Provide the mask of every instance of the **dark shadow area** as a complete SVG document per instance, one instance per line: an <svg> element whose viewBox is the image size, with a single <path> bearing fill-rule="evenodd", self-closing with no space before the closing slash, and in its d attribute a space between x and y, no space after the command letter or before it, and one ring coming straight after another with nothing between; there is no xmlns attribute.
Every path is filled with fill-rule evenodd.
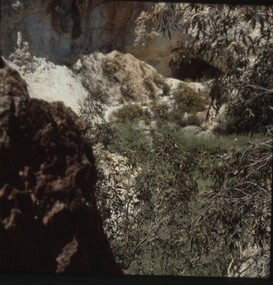
<svg viewBox="0 0 273 285"><path fill-rule="evenodd" d="M207 80L211 79L216 78L223 74L223 72L217 68L198 58L184 58L184 59L177 63L173 64L171 64L172 72L172 77L176 79L183 80L190 79L188 80L194 81Z"/></svg>

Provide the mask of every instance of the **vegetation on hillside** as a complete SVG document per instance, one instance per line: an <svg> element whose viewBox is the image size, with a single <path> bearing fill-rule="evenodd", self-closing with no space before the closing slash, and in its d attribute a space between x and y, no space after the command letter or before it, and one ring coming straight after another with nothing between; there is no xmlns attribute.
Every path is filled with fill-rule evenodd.
<svg viewBox="0 0 273 285"><path fill-rule="evenodd" d="M187 49L184 44L177 49L177 65L187 57L200 57L214 64L219 64L224 71L212 84L210 95L211 103L209 107L218 112L221 104L226 103L226 112L215 129L213 138L205 139L182 128L187 125L199 125L195 113L206 110L208 103L204 98L182 85L173 94L175 103L172 110L155 100L152 107L153 117L136 104L127 105L115 113L116 121L96 126L91 130L93 144L101 143L104 150L124 156L129 160L132 166L142 169L135 178L134 186L129 185L127 190L134 193L121 201L118 195L112 198L112 206L116 216L109 217L111 210L106 207L110 189L100 183L104 179L102 170L97 189L97 195L106 228L111 229L107 233L117 260L131 273L144 274L159 274L211 276L225 276L229 273L242 275L241 265L248 260L255 262L263 255L270 252L271 214L273 103L273 70L271 37L272 33L272 8L266 10L260 7L245 7L186 4L182 5L183 13L177 11L178 4L168 4L169 9L156 16L159 23L158 29L164 36L172 38L172 30L180 30L187 43ZM139 123L139 119L148 123L151 118L161 122L156 128L143 129ZM82 109L85 121L88 122L88 103ZM184 17L183 25L179 27L177 16ZM188 112L192 121L182 116ZM269 265L265 264L265 274L268 274Z"/></svg>

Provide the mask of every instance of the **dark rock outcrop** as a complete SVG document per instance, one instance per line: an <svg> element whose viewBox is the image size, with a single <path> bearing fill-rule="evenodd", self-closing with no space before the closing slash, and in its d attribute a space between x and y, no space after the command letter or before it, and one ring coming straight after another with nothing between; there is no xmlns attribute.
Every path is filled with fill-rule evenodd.
<svg viewBox="0 0 273 285"><path fill-rule="evenodd" d="M11 68L7 65L6 64L2 58L1 56L0 59L0 96L4 96L6 95L13 96L26 97L28 98L29 96L26 83L21 77L19 73L15 70Z"/></svg>
<svg viewBox="0 0 273 285"><path fill-rule="evenodd" d="M96 172L92 150L85 141L83 134L84 126L75 114L62 103L58 102L50 104L42 100L26 98L28 96L7 96L1 92L0 97L0 270L7 271L60 272L86 272L96 274L121 274L121 269L114 261L112 252L103 230L101 217L97 208L93 189L96 181Z"/></svg>

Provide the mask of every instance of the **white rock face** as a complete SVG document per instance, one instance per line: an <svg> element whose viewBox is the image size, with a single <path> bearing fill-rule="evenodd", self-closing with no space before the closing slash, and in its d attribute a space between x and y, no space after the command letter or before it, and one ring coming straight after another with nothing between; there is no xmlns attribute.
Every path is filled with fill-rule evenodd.
<svg viewBox="0 0 273 285"><path fill-rule="evenodd" d="M72 71L65 66L54 65L53 63L49 63L43 62L39 69L34 72L36 73L29 73L24 76L28 84L29 88L29 92L30 96L36 98L43 99L49 102L58 101L63 101L65 105L71 108L77 113L79 108L79 101L87 96L87 91L83 87L80 82L75 76Z"/></svg>
<svg viewBox="0 0 273 285"><path fill-rule="evenodd" d="M79 112L79 104L88 94L86 89L82 86L81 82L70 69L63 65L57 65L43 58L31 57L26 53L21 50L17 50L17 53L15 53L16 59L14 62L8 62L12 67L18 70L27 83L30 97L41 99L49 102L60 101L64 102L65 105L77 113ZM29 62L24 65L24 61Z"/></svg>

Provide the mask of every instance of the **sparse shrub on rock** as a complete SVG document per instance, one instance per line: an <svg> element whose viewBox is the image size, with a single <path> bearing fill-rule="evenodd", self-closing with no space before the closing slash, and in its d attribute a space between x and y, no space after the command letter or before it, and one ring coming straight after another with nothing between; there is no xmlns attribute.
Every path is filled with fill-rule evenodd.
<svg viewBox="0 0 273 285"><path fill-rule="evenodd" d="M148 122L151 116L149 112L137 104L128 104L130 105L126 105L114 112L114 116L115 116L118 122L136 122L140 120L142 120L146 122Z"/></svg>
<svg viewBox="0 0 273 285"><path fill-rule="evenodd" d="M193 112L204 111L206 108L206 104L205 100L201 97L199 93L195 92L194 90L182 83L180 83L177 89L174 93L174 99L178 110L182 112Z"/></svg>

